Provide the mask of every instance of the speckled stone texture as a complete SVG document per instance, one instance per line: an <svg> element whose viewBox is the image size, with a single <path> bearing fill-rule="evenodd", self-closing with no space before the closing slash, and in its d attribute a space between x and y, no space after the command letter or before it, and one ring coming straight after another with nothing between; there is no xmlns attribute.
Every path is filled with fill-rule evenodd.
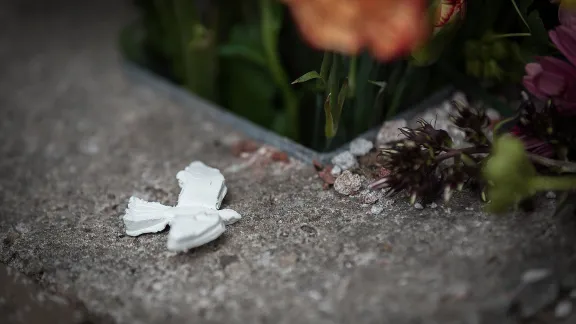
<svg viewBox="0 0 576 324"><path fill-rule="evenodd" d="M484 214L477 198L465 193L456 196L451 204L416 210L400 199L376 215L354 198L341 196L333 191L323 191L311 165L273 163L265 167L241 164L247 160L232 156L230 145L241 136L186 108L177 105L146 87L133 84L124 77L115 48L118 30L134 16L128 4L118 1L20 1L2 1L0 12L0 140L0 261L32 278L49 291L81 301L90 313L122 323L445 323L503 323L508 293L516 286L523 271L536 267L554 268L567 272L574 264L575 235L573 226L561 226L550 216L554 200L542 199L538 213L517 213L499 217ZM222 207L236 210L244 217L218 240L183 255L166 252L166 232L133 238L125 236L121 218L130 195L167 204L176 202L178 191L175 173L195 159L223 170L230 191Z"/></svg>

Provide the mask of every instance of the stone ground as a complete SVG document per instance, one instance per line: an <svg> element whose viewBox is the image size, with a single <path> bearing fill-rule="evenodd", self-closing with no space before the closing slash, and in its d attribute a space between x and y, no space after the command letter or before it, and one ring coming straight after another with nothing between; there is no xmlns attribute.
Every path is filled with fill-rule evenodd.
<svg viewBox="0 0 576 324"><path fill-rule="evenodd" d="M312 168L297 163L237 168L244 160L230 154L230 145L240 137L211 120L125 79L115 47L118 30L135 15L128 4L118 1L18 1L2 1L0 39L0 202L0 261L3 265L0 287L0 317L16 323L22 320L21 309L43 311L55 302L62 307L62 321L93 323L395 323L505 323L506 303L524 271L544 266L565 274L575 267L575 230L551 217L554 201L543 199L539 211L532 214L516 213L498 217L483 213L478 199L463 193L447 206L416 210L400 199L379 215L369 214L370 208L332 191L324 191ZM166 233L131 238L124 235L121 217L130 195L174 204L178 193L175 173L194 159L225 170L229 192L224 204L240 212L244 218L213 243L181 255L166 252ZM56 298L18 298L9 290L23 285L16 269Z"/></svg>

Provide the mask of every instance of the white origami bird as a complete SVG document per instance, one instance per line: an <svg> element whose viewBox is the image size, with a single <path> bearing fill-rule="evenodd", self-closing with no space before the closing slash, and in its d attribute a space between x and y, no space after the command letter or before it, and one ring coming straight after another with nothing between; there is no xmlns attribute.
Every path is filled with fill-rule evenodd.
<svg viewBox="0 0 576 324"><path fill-rule="evenodd" d="M170 251L185 251L207 243L219 237L225 230L225 226L238 221L241 217L236 211L229 209L219 210L222 201L227 192L224 177L218 169L212 168L199 161L195 161L176 174L181 190L177 205L173 207L164 205L154 202L148 202L136 197L131 197L123 219L126 227L126 234L130 236L136 236L147 233L153 233L161 231L169 224L170 228L167 246Z"/></svg>

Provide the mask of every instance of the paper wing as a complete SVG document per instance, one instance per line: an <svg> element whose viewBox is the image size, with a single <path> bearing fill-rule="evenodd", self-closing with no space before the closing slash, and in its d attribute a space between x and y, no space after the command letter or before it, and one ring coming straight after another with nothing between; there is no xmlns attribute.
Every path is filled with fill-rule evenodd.
<svg viewBox="0 0 576 324"><path fill-rule="evenodd" d="M223 199L227 192L224 177L218 169L212 168L199 161L193 162L183 170L176 174L179 184L182 189L179 196L177 206L201 206L215 210L219 209Z"/></svg>

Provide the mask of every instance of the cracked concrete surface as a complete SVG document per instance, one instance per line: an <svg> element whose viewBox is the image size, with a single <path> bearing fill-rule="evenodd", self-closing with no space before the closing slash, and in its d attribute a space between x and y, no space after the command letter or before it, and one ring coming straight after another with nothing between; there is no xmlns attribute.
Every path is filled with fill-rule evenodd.
<svg viewBox="0 0 576 324"><path fill-rule="evenodd" d="M554 201L543 199L539 211L531 214L516 213L500 217L484 214L477 198L463 192L448 205L417 210L398 199L379 215L370 214L370 208L332 191L323 191L311 167L295 163L233 168L245 161L230 154L230 144L241 137L213 121L125 78L115 46L118 30L134 16L129 4L111 0L98 2L61 0L48 3L28 0L1 3L0 14L5 27L0 30L0 194L0 261L32 278L50 292L79 299L90 313L122 323L395 323L505 323L505 304L525 269L543 266L567 272L574 268L575 228L559 224L551 215ZM223 206L236 210L244 216L217 241L182 255L166 252L166 232L133 238L124 235L121 216L131 195L164 203L175 203L178 192L175 173L194 159L225 170L229 193Z"/></svg>

